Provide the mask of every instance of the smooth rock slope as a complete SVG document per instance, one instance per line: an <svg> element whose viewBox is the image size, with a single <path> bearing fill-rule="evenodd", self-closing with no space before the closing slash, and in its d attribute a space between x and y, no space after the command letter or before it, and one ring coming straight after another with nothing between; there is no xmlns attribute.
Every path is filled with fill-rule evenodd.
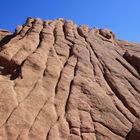
<svg viewBox="0 0 140 140"><path fill-rule="evenodd" d="M37 18L36 19L28 18L25 24L21 26L17 26L15 33L11 33L5 30L0 30L0 140L140 140L140 54L140 45L135 43L130 43L125 41L117 40L113 32L107 29L89 29L86 25L82 25L79 27L69 20L65 21L62 19L42 21L41 19Z"/></svg>

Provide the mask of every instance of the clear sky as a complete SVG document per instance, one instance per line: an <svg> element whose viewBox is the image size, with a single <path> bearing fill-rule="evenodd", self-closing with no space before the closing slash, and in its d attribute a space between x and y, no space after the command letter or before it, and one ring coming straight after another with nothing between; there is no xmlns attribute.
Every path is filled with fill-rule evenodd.
<svg viewBox="0 0 140 140"><path fill-rule="evenodd" d="M131 41L140 43L140 0L0 0L0 28L9 29L7 30L14 31L14 30L17 24L23 24L25 21L26 17L30 16L34 18L39 17L43 19L44 20L49 19L53 19L57 18L62 17L66 19L70 19L74 21L74 23L79 25L82 24L86 24L90 27L107 28L109 28L116 34L117 38Z"/></svg>

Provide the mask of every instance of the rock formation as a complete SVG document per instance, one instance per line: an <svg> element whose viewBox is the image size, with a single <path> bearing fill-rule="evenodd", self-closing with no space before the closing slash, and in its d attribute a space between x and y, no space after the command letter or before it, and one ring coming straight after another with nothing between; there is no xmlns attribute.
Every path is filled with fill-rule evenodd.
<svg viewBox="0 0 140 140"><path fill-rule="evenodd" d="M4 30L0 30L0 140L140 140L140 61L140 44L132 43L125 41L117 40L114 33L107 29L90 29L85 25L77 26L71 20L64 21L64 19L51 20L43 21L38 18L34 19L28 18L25 24L17 27L14 34Z"/></svg>

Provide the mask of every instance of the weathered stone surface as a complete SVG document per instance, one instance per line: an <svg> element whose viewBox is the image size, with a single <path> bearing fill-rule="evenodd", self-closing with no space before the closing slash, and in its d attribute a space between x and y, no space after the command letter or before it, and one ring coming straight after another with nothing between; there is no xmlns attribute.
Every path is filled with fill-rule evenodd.
<svg viewBox="0 0 140 140"><path fill-rule="evenodd" d="M87 25L82 25L79 27L69 20L60 19L43 21L39 18L33 19L29 17L24 25L18 26L17 27L14 34L7 32L9 31L0 30L0 140L85 140L139 140L140 134L140 126L137 120L140 116L140 45L135 43L131 43L124 41L117 40L113 32L107 29L89 29Z"/></svg>

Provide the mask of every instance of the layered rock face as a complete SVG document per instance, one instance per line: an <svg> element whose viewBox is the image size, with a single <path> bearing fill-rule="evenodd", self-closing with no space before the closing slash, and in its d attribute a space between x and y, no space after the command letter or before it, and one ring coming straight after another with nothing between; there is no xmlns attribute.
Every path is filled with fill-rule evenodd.
<svg viewBox="0 0 140 140"><path fill-rule="evenodd" d="M140 140L140 75L140 45L138 44L121 41L116 39L114 33L107 29L90 29L85 25L77 26L70 20L65 21L62 19L42 21L38 18L34 19L28 18L25 24L17 27L15 33L10 33L4 30L0 30L0 140Z"/></svg>

